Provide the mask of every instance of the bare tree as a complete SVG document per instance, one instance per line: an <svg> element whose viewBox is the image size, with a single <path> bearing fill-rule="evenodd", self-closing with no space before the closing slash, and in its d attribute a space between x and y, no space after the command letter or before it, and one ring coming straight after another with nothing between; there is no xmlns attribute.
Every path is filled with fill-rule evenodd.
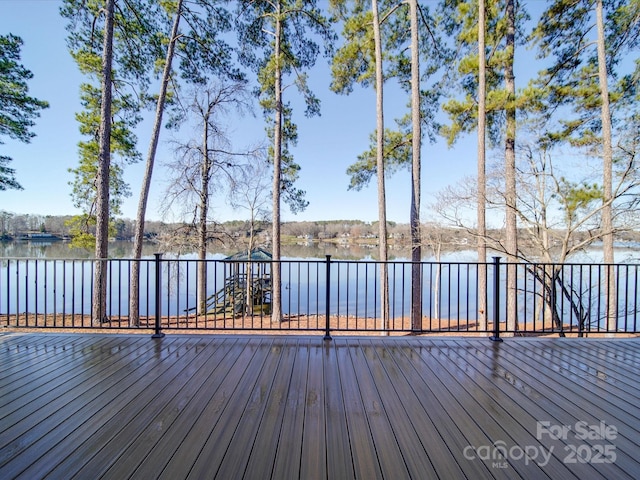
<svg viewBox="0 0 640 480"><path fill-rule="evenodd" d="M434 320L439 320L441 316L441 304L440 299L441 293L440 289L443 265L441 261L443 247L448 243L446 239L446 231L441 224L430 223L422 227L423 235L423 244L429 248L433 253L436 264L436 272L432 287L434 298L433 304Z"/></svg>
<svg viewBox="0 0 640 480"><path fill-rule="evenodd" d="M260 229L268 223L270 197L268 188L269 184L269 167L266 160L257 157L254 161L241 166L231 185L230 192L230 203L236 209L246 210L248 216L246 234L246 248L247 252L245 310L250 316L253 312L253 305L251 252L256 246L256 235Z"/></svg>
<svg viewBox="0 0 640 480"><path fill-rule="evenodd" d="M214 84L204 87L196 87L193 91L193 99L186 109L197 118L201 139L178 145L176 149L176 160L167 165L172 173L173 182L169 185L165 205L167 209L180 204L181 214L192 218L188 221L195 234L198 256L198 277L197 297L198 313L204 313L206 309L207 292L206 271L206 256L208 243L211 239L210 216L211 200L216 191L221 192L225 183L233 180L237 164L236 159L248 153L234 151L222 125L222 120L232 109L241 113L248 107L246 90L243 83L231 84Z"/></svg>
<svg viewBox="0 0 640 480"><path fill-rule="evenodd" d="M563 331L562 317L557 310L557 304L563 296L578 318L581 331L592 318L579 287L563 281L561 277L562 265L573 256L583 251L595 241L602 240L607 232L603 227L604 188L598 181L601 173L595 157L583 156L579 158L579 166L572 165L565 159L561 162L553 158L559 153L551 149L548 143L534 141L520 146L516 172L517 192L517 215L520 226L519 233L520 238L517 259L523 262L542 287L539 291L545 321L552 321L559 331ZM630 122L616 150L611 202L606 202L612 207L614 234L638 227L636 198L640 189L640 166L638 162L637 120ZM440 194L439 212L452 223L467 228L470 233L477 235L477 231L469 222L469 201L477 195L471 178ZM503 209L506 202L503 168L495 168L489 173L486 202L490 209ZM509 251L502 228L487 232L486 241L491 249L505 254ZM612 313L607 309L605 316L608 320ZM593 161L593 168L588 168Z"/></svg>

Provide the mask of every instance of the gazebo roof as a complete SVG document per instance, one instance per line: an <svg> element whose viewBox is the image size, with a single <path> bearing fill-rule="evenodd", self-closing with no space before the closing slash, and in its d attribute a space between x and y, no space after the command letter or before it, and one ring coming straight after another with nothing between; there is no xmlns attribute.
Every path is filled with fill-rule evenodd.
<svg viewBox="0 0 640 480"><path fill-rule="evenodd" d="M246 251L242 251L230 256L225 259L226 260L244 261L248 259L253 260L263 261L267 261L272 259L272 255L267 251L261 248L255 248L251 250L251 254L249 259Z"/></svg>

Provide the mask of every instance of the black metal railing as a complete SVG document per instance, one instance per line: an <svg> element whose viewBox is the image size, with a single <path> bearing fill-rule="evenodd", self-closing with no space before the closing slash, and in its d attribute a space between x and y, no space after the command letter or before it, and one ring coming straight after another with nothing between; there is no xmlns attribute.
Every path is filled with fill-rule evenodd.
<svg viewBox="0 0 640 480"><path fill-rule="evenodd" d="M528 263L506 264L497 257L485 264L470 262L348 261L331 259L266 261L197 260L157 256L140 260L139 305L137 318L128 314L133 259L107 259L107 297L100 320L92 318L92 293L96 260L61 260L10 258L0 259L0 326L19 328L51 328L154 329L156 336L167 332L189 330L323 332L328 339L332 333L390 332L475 334L491 336L552 334L578 336L638 333L638 264L544 264ZM281 316L273 319L274 287L270 279L274 267L281 270ZM412 315L412 271L418 270L421 315ZM381 272L386 270L389 305L386 316L381 305Z"/></svg>

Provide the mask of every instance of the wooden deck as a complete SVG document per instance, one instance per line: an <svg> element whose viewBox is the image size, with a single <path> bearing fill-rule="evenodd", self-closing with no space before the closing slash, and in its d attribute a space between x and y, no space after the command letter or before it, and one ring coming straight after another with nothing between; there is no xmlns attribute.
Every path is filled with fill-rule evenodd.
<svg viewBox="0 0 640 480"><path fill-rule="evenodd" d="M120 479L244 478L415 479L549 478L553 479L636 478L640 475L640 345L636 339L507 339L501 344L480 338L338 337L327 343L318 337L184 335L153 339L145 335L6 334L0 336L0 478Z"/></svg>

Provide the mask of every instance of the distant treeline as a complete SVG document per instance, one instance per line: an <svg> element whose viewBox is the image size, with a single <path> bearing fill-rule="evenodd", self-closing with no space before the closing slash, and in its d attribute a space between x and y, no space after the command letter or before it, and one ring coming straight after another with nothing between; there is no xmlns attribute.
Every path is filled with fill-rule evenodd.
<svg viewBox="0 0 640 480"><path fill-rule="evenodd" d="M359 220L327 220L315 221L286 222L282 224L283 243L302 243L321 241L343 244L376 244L378 232L377 222L367 222ZM69 239L71 235L70 228L67 223L71 216L59 216L23 214L16 214L0 211L0 240L8 241L17 240L36 240L42 234L61 239ZM475 248L475 239L474 234L463 229L444 226L434 223L422 225L423 245L430 246L438 245L459 248ZM148 240L170 244L189 245L195 232L194 226L184 223L168 223L156 221L147 221L145 225L145 235ZM251 227L248 221L234 220L218 223L212 222L210 230L210 241L213 245L218 242L224 245L242 245ZM391 244L400 245L410 245L409 224L388 221L388 234ZM115 240L131 240L134 235L135 221L128 219L118 219L114 221ZM258 229L258 244L270 245L270 223L265 222ZM640 232L625 232L617 235L617 241L626 242L640 242ZM491 235L499 237L502 232L496 231Z"/></svg>
<svg viewBox="0 0 640 480"><path fill-rule="evenodd" d="M299 240L364 239L372 239L377 237L377 222L370 223L359 220L333 220L329 221L318 221L288 222L282 224L282 235ZM16 214L0 210L0 234L4 240L19 240L46 234L63 239L71 238L71 228L68 223L72 216L60 216L29 214ZM219 238L225 241L230 238L243 238L250 229L249 221L234 220L218 223L212 222L210 230L212 239ZM157 221L146 221L144 231L147 238L154 239L169 235L181 235L188 236L192 226L184 223L168 223ZM118 240L130 240L134 235L135 222L131 219L121 218L113 221L114 238ZM409 235L409 225L392 222L388 222L391 238L401 239ZM267 235L271 225L266 221L259 230L262 236Z"/></svg>

